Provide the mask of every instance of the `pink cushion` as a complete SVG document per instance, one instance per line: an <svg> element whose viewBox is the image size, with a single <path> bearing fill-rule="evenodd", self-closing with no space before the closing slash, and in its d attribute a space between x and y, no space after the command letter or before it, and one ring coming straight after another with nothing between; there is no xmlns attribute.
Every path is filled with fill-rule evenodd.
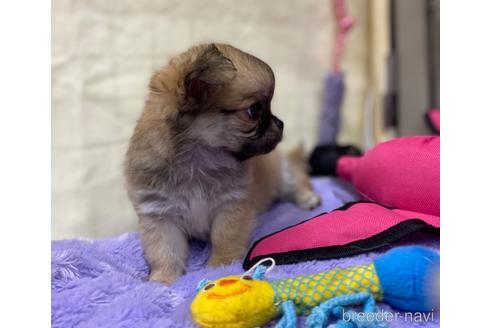
<svg viewBox="0 0 492 328"><path fill-rule="evenodd" d="M439 216L440 212L440 138L436 136L419 136L400 138L379 144L361 157L344 156L337 161L337 174L342 178L351 182L360 194L367 199L382 204L396 208Z"/></svg>
<svg viewBox="0 0 492 328"><path fill-rule="evenodd" d="M433 108L435 109L431 109L427 114L428 119L429 123L435 132L438 133L440 132L440 111L441 110Z"/></svg>

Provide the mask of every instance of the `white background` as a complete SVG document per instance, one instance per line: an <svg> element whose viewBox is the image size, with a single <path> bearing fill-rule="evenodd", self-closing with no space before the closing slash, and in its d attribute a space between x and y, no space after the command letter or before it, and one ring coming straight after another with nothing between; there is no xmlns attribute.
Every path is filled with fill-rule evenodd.
<svg viewBox="0 0 492 328"><path fill-rule="evenodd" d="M1 171L2 225L0 243L2 265L0 290L2 294L0 327L48 327L50 323L50 131L50 8L46 2L36 1L26 2L12 1L1 5L0 38L2 45L0 68L0 79L2 95L0 142L2 152ZM490 47L491 5L485 1L445 1L441 7L442 37L441 100L446 112L442 119L442 233L441 298L443 327L473 327L486 326L489 322L491 285L490 281L491 219L491 155L490 144L492 128L490 77L492 52Z"/></svg>

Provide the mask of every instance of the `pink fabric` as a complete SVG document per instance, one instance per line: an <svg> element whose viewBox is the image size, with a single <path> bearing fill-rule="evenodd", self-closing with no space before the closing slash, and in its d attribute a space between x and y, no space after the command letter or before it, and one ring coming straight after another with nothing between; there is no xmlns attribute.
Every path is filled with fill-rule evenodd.
<svg viewBox="0 0 492 328"><path fill-rule="evenodd" d="M258 256L264 256L279 253L324 247L344 245L356 241L366 239L384 231L406 220L418 218L437 228L441 227L439 217L427 214L418 213L406 210L393 209L389 209L374 203L357 203L344 210L336 210L283 230L258 242L250 254L248 259L252 259ZM307 238L299 238L299 236L310 236Z"/></svg>
<svg viewBox="0 0 492 328"><path fill-rule="evenodd" d="M337 33L335 47L335 51L333 59L332 69L335 73L340 71L340 64L343 51L345 44L346 36L354 24L353 18L349 16L346 9L346 5L344 0L332 0L336 21Z"/></svg>
<svg viewBox="0 0 492 328"><path fill-rule="evenodd" d="M438 109L431 109L428 113L429 119L434 128L439 132L440 130L440 110Z"/></svg>
<svg viewBox="0 0 492 328"><path fill-rule="evenodd" d="M440 138L436 136L419 136L394 139L390 141L379 144L361 157L344 156L337 161L337 174L342 178L351 182L360 194L367 199L388 206L410 211L425 213L436 216L440 216Z"/></svg>

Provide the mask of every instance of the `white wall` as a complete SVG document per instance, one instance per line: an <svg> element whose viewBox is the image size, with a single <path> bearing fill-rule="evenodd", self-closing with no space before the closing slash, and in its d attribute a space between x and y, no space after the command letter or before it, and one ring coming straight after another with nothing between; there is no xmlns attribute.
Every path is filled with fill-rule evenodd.
<svg viewBox="0 0 492 328"><path fill-rule="evenodd" d="M52 5L52 171L52 239L67 238L78 236L96 237L116 234L133 229L136 223L136 218L126 197L122 172L122 163L128 140L143 104L149 77L156 68L165 64L170 57L197 43L213 41L229 43L259 57L271 65L276 75L277 85L272 109L285 121L286 131L282 148L289 148L303 141L309 150L315 142L322 79L328 70L334 29L329 1L321 0L288 1L284 0L225 1L129 0L108 1L102 0L53 0ZM351 0L348 8L356 20L356 26L349 36L344 64L347 72L348 88L344 105L341 141L361 143L362 111L367 81L367 4L365 0Z"/></svg>

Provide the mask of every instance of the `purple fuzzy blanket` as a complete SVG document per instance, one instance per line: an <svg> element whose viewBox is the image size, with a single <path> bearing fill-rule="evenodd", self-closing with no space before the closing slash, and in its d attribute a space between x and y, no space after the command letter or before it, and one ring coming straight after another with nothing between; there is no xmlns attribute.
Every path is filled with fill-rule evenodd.
<svg viewBox="0 0 492 328"><path fill-rule="evenodd" d="M117 237L98 240L65 240L52 242L52 327L194 327L189 314L189 305L195 293L195 287L202 278L215 279L225 275L243 273L240 261L225 267L209 269L205 264L210 252L210 247L207 243L193 242L191 246L186 275L169 287L155 282L147 281L149 269L143 255L142 247L137 233L130 233ZM346 185L334 179L314 179L314 186L323 197L323 204L320 208L310 212L302 211L289 204L281 203L276 205L267 213L261 216L259 224L254 235L255 240L264 235L309 218L321 212L334 209L346 202L357 198L354 192ZM324 261L314 261L291 265L278 266L267 276L271 278L280 278L321 271L336 267L344 267L369 262L380 253L372 252L362 255L343 259ZM434 313L431 321L425 322L417 317L407 318L402 313L399 320L392 321L389 327L439 327L438 313ZM412 241L438 249L439 241L425 237ZM380 309L392 310L381 304ZM303 326L304 318L301 318L299 326Z"/></svg>

